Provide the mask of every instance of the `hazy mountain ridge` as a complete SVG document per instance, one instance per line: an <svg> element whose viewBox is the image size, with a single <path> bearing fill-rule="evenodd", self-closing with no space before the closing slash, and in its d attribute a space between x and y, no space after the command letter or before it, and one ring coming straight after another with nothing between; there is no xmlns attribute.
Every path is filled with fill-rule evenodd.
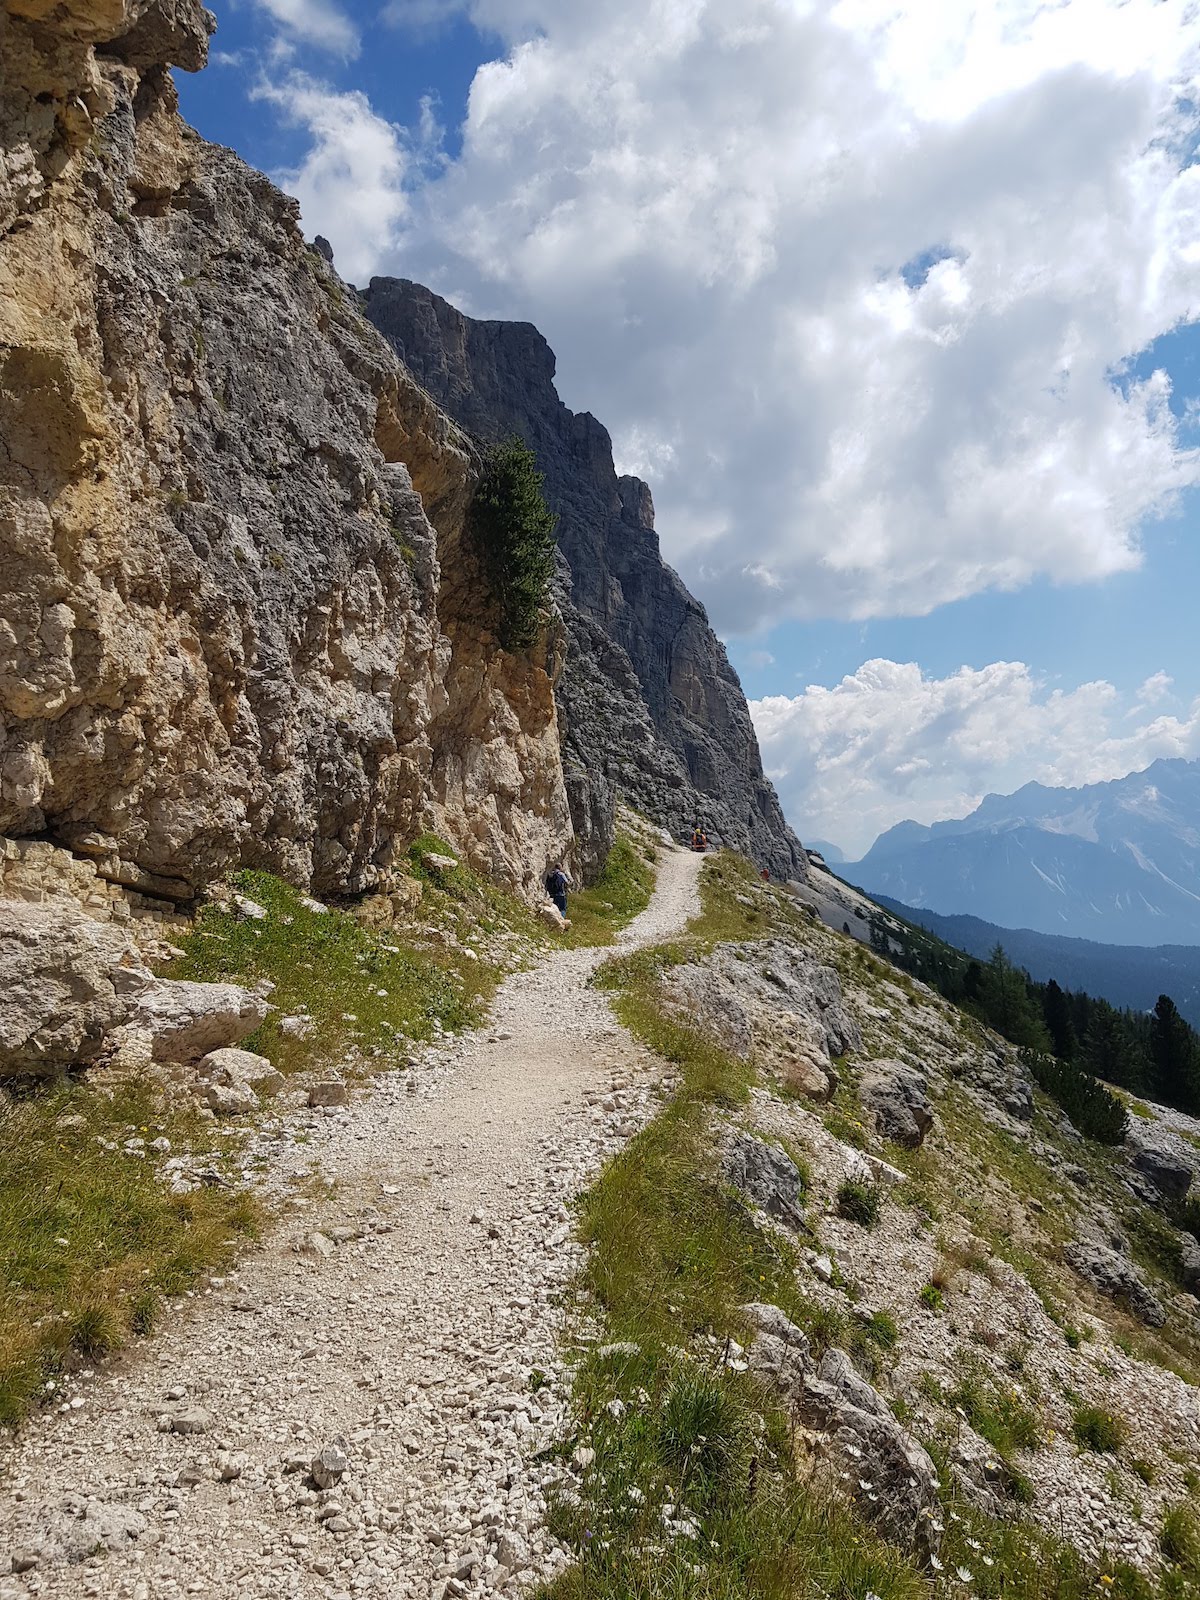
<svg viewBox="0 0 1200 1600"><path fill-rule="evenodd" d="M1096 995L1119 1007L1149 1011L1161 993L1169 993L1192 1025L1200 1025L1200 947L1179 945L1149 946L1122 946L1039 932L1026 928L1007 928L967 914L945 914L913 907L881 894L876 898L882 907L924 928L965 953L985 960L999 942L1013 961L1038 981L1056 980L1064 988Z"/></svg>
<svg viewBox="0 0 1200 1600"><path fill-rule="evenodd" d="M859 862L845 865L845 876L870 893L888 895L910 907L951 915L967 914L1006 927L1134 946L1200 943L1200 762L1161 760L1128 777L1070 790L1030 783L1010 796L990 795L967 817L926 826L906 820L883 834Z"/></svg>

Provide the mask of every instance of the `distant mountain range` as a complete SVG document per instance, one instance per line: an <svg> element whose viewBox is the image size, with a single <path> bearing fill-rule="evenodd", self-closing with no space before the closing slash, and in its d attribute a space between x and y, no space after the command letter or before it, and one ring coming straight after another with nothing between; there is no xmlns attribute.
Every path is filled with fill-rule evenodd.
<svg viewBox="0 0 1200 1600"><path fill-rule="evenodd" d="M1070 790L1029 784L1010 796L989 795L967 818L925 826L906 820L881 835L860 862L839 865L838 873L873 896L887 895L911 908L977 917L1007 929L1022 929L1126 946L1200 945L1200 761L1159 760L1144 771L1117 780Z"/></svg>
<svg viewBox="0 0 1200 1600"><path fill-rule="evenodd" d="M1191 1024L1200 1028L1200 948L1192 946L1118 946L1022 929L1005 928L969 915L946 915L909 906L884 895L877 896L879 906L928 930L947 943L985 961L999 942L1011 959L1037 981L1057 980L1063 988L1084 992L1137 1011L1150 1011L1161 993L1168 993Z"/></svg>
<svg viewBox="0 0 1200 1600"><path fill-rule="evenodd" d="M807 848L821 855L824 860L831 865L844 863L847 858L844 852L841 848L829 841L809 837L805 834L804 839Z"/></svg>

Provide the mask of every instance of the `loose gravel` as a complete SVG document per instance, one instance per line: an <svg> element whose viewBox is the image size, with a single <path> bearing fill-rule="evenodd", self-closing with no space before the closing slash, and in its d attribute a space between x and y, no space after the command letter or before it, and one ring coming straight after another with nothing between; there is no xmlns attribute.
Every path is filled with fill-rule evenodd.
<svg viewBox="0 0 1200 1600"><path fill-rule="evenodd" d="M661 1064L617 1024L606 997L587 983L606 950L561 951L502 985L488 1027L420 1058L409 1073L379 1076L351 1101L282 1136L292 1178L305 1168L333 1191L292 1195L283 1222L239 1270L185 1301L163 1332L104 1373L81 1374L0 1456L0 1598L100 1596L152 1600L194 1595L251 1600L384 1594L391 1600L522 1593L569 1560L544 1527L547 1496L563 1469L537 1459L562 1429L570 1382L561 1359L565 1293L580 1262L568 1205L605 1160L653 1114L661 1091ZM626 949L672 937L698 909L699 855L663 848L653 901L619 938Z"/></svg>

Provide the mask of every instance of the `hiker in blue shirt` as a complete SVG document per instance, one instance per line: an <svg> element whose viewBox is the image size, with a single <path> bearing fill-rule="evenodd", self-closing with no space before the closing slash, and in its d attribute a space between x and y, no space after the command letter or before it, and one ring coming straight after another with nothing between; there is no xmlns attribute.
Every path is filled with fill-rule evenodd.
<svg viewBox="0 0 1200 1600"><path fill-rule="evenodd" d="M561 864L556 864L545 879L545 887L550 899L565 919L567 915L567 892L571 885L570 880Z"/></svg>

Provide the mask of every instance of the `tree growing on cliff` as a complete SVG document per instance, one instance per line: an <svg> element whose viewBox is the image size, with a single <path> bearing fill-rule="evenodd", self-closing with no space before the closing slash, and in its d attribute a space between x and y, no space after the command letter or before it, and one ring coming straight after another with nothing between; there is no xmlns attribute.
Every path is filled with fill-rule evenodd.
<svg viewBox="0 0 1200 1600"><path fill-rule="evenodd" d="M533 451L519 438L513 437L489 451L472 503L470 526L497 611L496 632L503 648L512 651L530 648L537 637L554 565L556 516L547 509L543 494L543 475L538 471Z"/></svg>

